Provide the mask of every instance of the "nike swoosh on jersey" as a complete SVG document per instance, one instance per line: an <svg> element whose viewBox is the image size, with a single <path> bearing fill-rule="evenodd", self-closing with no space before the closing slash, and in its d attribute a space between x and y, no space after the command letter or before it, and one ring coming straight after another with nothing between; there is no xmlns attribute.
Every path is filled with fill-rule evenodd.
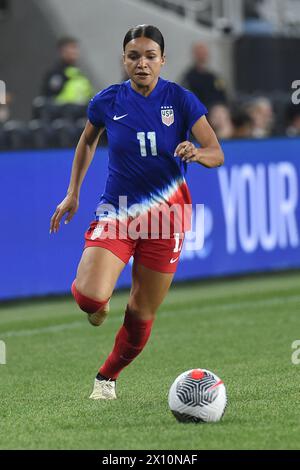
<svg viewBox="0 0 300 470"><path fill-rule="evenodd" d="M113 120L118 120L123 118L129 114L127 112L127 114L120 116L118 116L114 115Z"/></svg>
<svg viewBox="0 0 300 470"><path fill-rule="evenodd" d="M170 261L171 265L172 264L176 262L178 260L179 256L175 258L172 258Z"/></svg>

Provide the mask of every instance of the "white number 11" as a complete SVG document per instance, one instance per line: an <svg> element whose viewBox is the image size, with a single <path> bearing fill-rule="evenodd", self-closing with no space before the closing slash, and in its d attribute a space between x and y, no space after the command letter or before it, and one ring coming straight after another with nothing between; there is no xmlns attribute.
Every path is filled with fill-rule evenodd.
<svg viewBox="0 0 300 470"><path fill-rule="evenodd" d="M145 132L138 132L137 135L137 139L139 140L140 144L140 148L141 156L146 158L147 154ZM153 156L157 156L156 136L156 132L147 132L147 140L148 138L150 142L151 154Z"/></svg>

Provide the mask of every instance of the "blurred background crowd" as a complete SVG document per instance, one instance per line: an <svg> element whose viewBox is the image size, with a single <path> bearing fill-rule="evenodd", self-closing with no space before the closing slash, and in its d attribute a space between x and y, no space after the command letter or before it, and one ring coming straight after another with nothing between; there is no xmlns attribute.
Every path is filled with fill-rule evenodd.
<svg viewBox="0 0 300 470"><path fill-rule="evenodd" d="M171 60L176 63L176 69L164 76L194 92L209 110L208 118L219 139L267 138L277 136L295 137L300 135L300 104L291 98L294 92L293 83L300 82L300 69L298 63L300 40L300 0L136 0L130 4L130 8L136 4L139 14L144 13L145 22L151 23L156 13L161 19L158 27L171 38L173 34L185 49L184 60L182 53L171 53ZM34 1L0 0L0 79L3 86L0 104L0 150L12 149L70 147L75 146L85 124L87 104L92 96L103 87L126 79L120 63L120 55L115 54L106 40L104 23L99 20L98 36L87 42L88 31L80 27L64 25L55 28L55 8L60 8L56 0L40 2ZM120 37L137 22L132 17L132 23L126 26L107 27L111 40L121 49ZM87 58L90 54L90 44L99 51L100 72L99 76L89 67ZM111 61L118 62L119 78L114 71L110 74ZM94 0L87 0L86 7L90 6L90 16L96 6ZM69 12L72 4L67 0L62 0L61 5ZM181 29L182 25L193 34L187 33L187 41ZM126 0L113 0L126 8ZM26 30L26 39L20 31L21 24ZM104 9L105 3L99 0L97 7ZM16 64L21 61L22 67L19 72ZM85 25L92 22L87 15ZM104 55L110 53L110 61ZM78 2L73 1L74 10ZM101 68L106 71L102 76Z"/></svg>

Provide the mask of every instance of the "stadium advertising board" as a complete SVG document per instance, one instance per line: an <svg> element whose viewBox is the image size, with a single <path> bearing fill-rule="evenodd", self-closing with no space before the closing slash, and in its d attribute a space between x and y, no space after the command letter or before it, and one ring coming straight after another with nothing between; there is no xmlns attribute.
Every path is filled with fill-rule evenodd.
<svg viewBox="0 0 300 470"><path fill-rule="evenodd" d="M194 218L194 227L192 234L188 234L183 250L180 269L178 275L184 277L186 272L191 276L212 276L300 267L300 218L299 195L300 167L299 162L300 144L299 140L276 139L260 141L230 142L223 144L226 162L224 166L215 171L204 172L201 168L201 175L195 171L190 171L188 177L194 202L199 201L205 205L204 216L204 244L202 249L197 249L197 239L196 234L200 228L195 230L195 208L193 212Z"/></svg>
<svg viewBox="0 0 300 470"><path fill-rule="evenodd" d="M272 139L224 142L225 166L209 170L195 164L189 165L187 178L193 198L193 228L187 235L175 279L179 280L294 268L300 267L300 214L299 199L300 169L299 161L300 139ZM106 149L99 149L86 178L81 194L79 211L68 226L62 226L58 234L49 236L49 220L58 200L63 198L67 187L73 156L73 150L60 150L9 152L0 154L1 194L1 229L0 236L1 246L0 299L69 292L83 246L83 235L91 219L106 178L107 156ZM119 287L130 285L130 264L124 270L118 282Z"/></svg>

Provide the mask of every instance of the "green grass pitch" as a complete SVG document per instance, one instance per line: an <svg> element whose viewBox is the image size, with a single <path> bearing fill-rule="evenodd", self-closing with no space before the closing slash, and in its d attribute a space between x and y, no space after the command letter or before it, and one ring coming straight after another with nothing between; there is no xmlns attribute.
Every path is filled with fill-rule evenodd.
<svg viewBox="0 0 300 470"><path fill-rule="evenodd" d="M0 365L0 449L169 449L300 449L300 366L292 363L292 342L300 338L300 272L287 274L259 276L250 278L200 282L173 287L158 314L150 341L141 355L121 374L117 386L118 400L110 402L93 401L88 399L98 367L111 349L116 331L121 323L128 292L115 293L112 299L110 316L101 328L92 328L71 298L50 299L3 305L0 310L0 340L5 341L7 352L7 365ZM229 404L223 420L215 424L179 424L168 410L167 396L169 388L176 376L188 369L202 367L212 370L224 380L228 392Z"/></svg>

